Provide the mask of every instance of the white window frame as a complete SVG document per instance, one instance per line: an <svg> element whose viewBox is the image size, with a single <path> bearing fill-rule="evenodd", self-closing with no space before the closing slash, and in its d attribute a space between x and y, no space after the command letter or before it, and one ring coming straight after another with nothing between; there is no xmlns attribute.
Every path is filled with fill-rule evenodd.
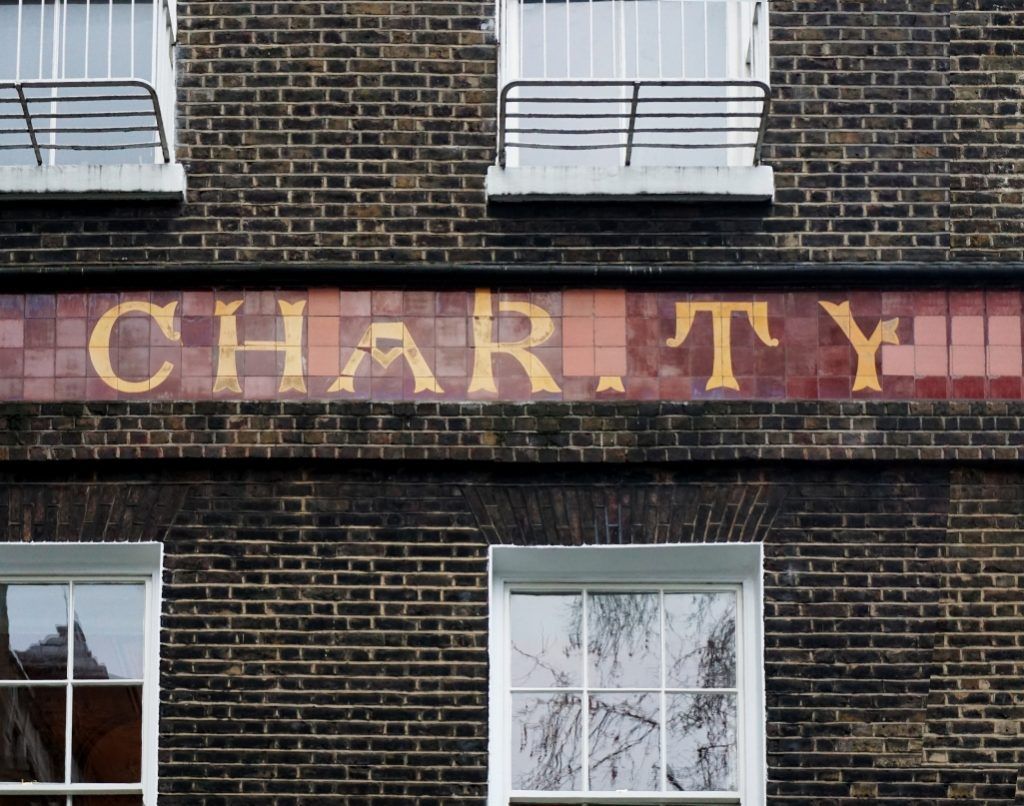
<svg viewBox="0 0 1024 806"><path fill-rule="evenodd" d="M34 584L71 582L80 583L141 583L146 585L145 641L142 704L141 784L0 783L0 806L5 803L7 796L65 796L69 806L74 796L97 795L141 795L144 806L156 806L158 769L159 666L162 545L158 543L41 543L37 544L0 544L0 583ZM73 666L68 665L68 679L52 681L32 681L32 685L69 686ZM72 728L70 716L65 720L66 743ZM6 681L0 686L15 687L16 682ZM69 741L64 752L72 752ZM67 705L70 714L71 702L69 697ZM75 642L69 641L69 652Z"/></svg>
<svg viewBox="0 0 1024 806"><path fill-rule="evenodd" d="M762 546L752 544L679 544L648 546L492 547L489 556L489 656L490 660L489 705L489 761L487 806L508 806L513 803L579 804L732 804L736 806L764 806L766 790L763 621ZM738 793L608 792L513 794L510 783L511 682L508 652L510 591L560 588L711 590L731 589L738 591L737 672L737 709Z"/></svg>

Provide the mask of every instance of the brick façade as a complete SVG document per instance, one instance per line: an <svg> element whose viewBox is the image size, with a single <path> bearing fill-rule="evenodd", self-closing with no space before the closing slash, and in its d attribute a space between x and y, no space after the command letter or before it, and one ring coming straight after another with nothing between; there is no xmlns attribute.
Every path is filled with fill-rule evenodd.
<svg viewBox="0 0 1024 806"><path fill-rule="evenodd" d="M238 263L339 264L601 264L687 265L693 263L891 262L1014 261L1024 260L1024 238L1018 214L1024 158L1019 127L1022 13L990 0L834 2L771 0L773 110L765 154L778 179L775 204L588 204L486 205L483 177L495 154L496 53L493 2L292 2L269 4L236 1L179 3L178 156L190 176L186 204L0 204L0 266L229 265Z"/></svg>
<svg viewBox="0 0 1024 806"><path fill-rule="evenodd" d="M1012 804L1024 759L1020 734L1024 711L1014 628L1022 614L1021 474L1018 470L982 471L960 464L870 466L755 462L622 468L404 463L397 465L252 460L212 465L168 462L9 467L0 481L0 514L4 540L160 539L166 548L162 633L160 804L284 806L319 803L484 804L487 760L486 547L496 544L757 540L764 543L769 803L779 804L929 803Z"/></svg>

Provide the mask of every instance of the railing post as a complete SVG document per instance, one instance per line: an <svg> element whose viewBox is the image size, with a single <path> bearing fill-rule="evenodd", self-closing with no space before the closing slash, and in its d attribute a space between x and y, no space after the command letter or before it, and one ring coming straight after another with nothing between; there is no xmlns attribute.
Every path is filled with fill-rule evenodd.
<svg viewBox="0 0 1024 806"><path fill-rule="evenodd" d="M630 166L633 146L633 143L640 85L638 82L633 82L633 89L629 121L628 125L625 158L625 167Z"/></svg>
<svg viewBox="0 0 1024 806"><path fill-rule="evenodd" d="M19 98L28 131L38 166L42 166L43 162L39 145L32 121L32 118L21 82L15 84L15 88Z"/></svg>

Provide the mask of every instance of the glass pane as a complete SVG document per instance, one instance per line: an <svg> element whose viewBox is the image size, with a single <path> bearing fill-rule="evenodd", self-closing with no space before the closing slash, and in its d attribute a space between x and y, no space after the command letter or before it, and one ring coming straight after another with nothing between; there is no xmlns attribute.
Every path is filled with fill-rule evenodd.
<svg viewBox="0 0 1024 806"><path fill-rule="evenodd" d="M589 777L591 789L600 791L633 790L659 790L661 762L660 743L660 695L655 693L594 695L590 699L590 718L589 741L590 762Z"/></svg>
<svg viewBox="0 0 1024 806"><path fill-rule="evenodd" d="M580 594L512 594L511 599L511 678L513 687L567 687L580 685L582 676L581 645L582 598Z"/></svg>
<svg viewBox="0 0 1024 806"><path fill-rule="evenodd" d="M93 796L77 796L72 799L73 806L143 806L143 800L141 795L95 795ZM60 805L63 806L63 800Z"/></svg>
<svg viewBox="0 0 1024 806"><path fill-rule="evenodd" d="M602 593L589 595L587 617L590 686L597 688L648 687L661 686L659 594L655 593Z"/></svg>
<svg viewBox="0 0 1024 806"><path fill-rule="evenodd" d="M31 781L52 783L64 781L64 764L66 687L0 688L0 713L3 717L0 727L0 779L9 782Z"/></svg>
<svg viewBox="0 0 1024 806"><path fill-rule="evenodd" d="M683 791L733 791L737 790L736 697L732 694L667 694L667 777L669 789Z"/></svg>
<svg viewBox="0 0 1024 806"><path fill-rule="evenodd" d="M40 796L16 796L12 797L8 796L0 797L0 803L3 806L66 806L66 798L59 796Z"/></svg>
<svg viewBox="0 0 1024 806"><path fill-rule="evenodd" d="M689 2L683 1L683 25L685 32L683 47L684 66L686 78L697 79L706 77L706 54L705 41L706 21L704 4L697 2Z"/></svg>
<svg viewBox="0 0 1024 806"><path fill-rule="evenodd" d="M145 585L81 584L74 587L75 631L75 648L74 675L76 679L142 679L144 664L144 633Z"/></svg>
<svg viewBox="0 0 1024 806"><path fill-rule="evenodd" d="M66 677L67 659L67 585L43 585L14 584L0 586L0 676L4 679L61 679Z"/></svg>
<svg viewBox="0 0 1024 806"><path fill-rule="evenodd" d="M732 593L665 593L666 650L667 656L666 684L670 688L734 687L736 683L736 596Z"/></svg>
<svg viewBox="0 0 1024 806"><path fill-rule="evenodd" d="M512 694L511 757L512 788L524 790L566 791L579 790L581 786L581 752L582 712L580 698L577 694Z"/></svg>
<svg viewBox="0 0 1024 806"><path fill-rule="evenodd" d="M137 783L141 781L141 686L104 686L100 687L76 686L73 693L72 750L72 781L86 783Z"/></svg>

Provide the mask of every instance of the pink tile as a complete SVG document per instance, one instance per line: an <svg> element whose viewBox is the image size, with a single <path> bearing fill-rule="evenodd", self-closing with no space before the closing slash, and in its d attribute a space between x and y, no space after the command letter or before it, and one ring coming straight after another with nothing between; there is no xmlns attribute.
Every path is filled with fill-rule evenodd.
<svg viewBox="0 0 1024 806"><path fill-rule="evenodd" d="M563 358L564 374L569 377L591 376L595 375L594 349L590 347L564 347L563 352Z"/></svg>
<svg viewBox="0 0 1024 806"><path fill-rule="evenodd" d="M981 346L969 345L971 346L955 345L950 348L950 373L956 377L985 377L985 348Z"/></svg>
<svg viewBox="0 0 1024 806"><path fill-rule="evenodd" d="M1020 343L1013 345L990 345L987 349L988 353L987 360L987 376L994 378L1016 376L1020 376L1022 372L1022 349Z"/></svg>
<svg viewBox="0 0 1024 806"><path fill-rule="evenodd" d="M914 345L947 345L946 326L946 316L916 316L914 320Z"/></svg>
<svg viewBox="0 0 1024 806"><path fill-rule="evenodd" d="M210 380L212 385L213 369L213 356L214 350L208 346L184 346L182 350L182 376L187 377L198 377Z"/></svg>
<svg viewBox="0 0 1024 806"><path fill-rule="evenodd" d="M949 349L945 346L929 345L915 346L915 374L918 378L927 377L944 377L948 375L948 357Z"/></svg>
<svg viewBox="0 0 1024 806"><path fill-rule="evenodd" d="M595 344L599 346L626 346L626 318L599 317L593 320L595 332Z"/></svg>
<svg viewBox="0 0 1024 806"><path fill-rule="evenodd" d="M57 400L82 400L86 398L87 390L87 383L84 377L76 378L59 378L55 379L54 388L54 398Z"/></svg>
<svg viewBox="0 0 1024 806"><path fill-rule="evenodd" d="M313 376L337 376L340 372L340 349L335 346L319 346L314 344L309 347L308 356L308 373Z"/></svg>
<svg viewBox="0 0 1024 806"><path fill-rule="evenodd" d="M403 313L404 292L397 290L378 290L370 292L371 296L371 311L373 315L394 316L399 316Z"/></svg>
<svg viewBox="0 0 1024 806"><path fill-rule="evenodd" d="M308 312L311 317L320 316L338 316L341 310L339 289L331 288L315 288L308 291Z"/></svg>
<svg viewBox="0 0 1024 806"><path fill-rule="evenodd" d="M1021 316L993 316L988 319L989 339L989 345L1021 345Z"/></svg>
<svg viewBox="0 0 1024 806"><path fill-rule="evenodd" d="M311 316L308 321L308 343L312 346L340 346L340 331L337 317L319 316Z"/></svg>
<svg viewBox="0 0 1024 806"><path fill-rule="evenodd" d="M405 291L403 301L403 313L408 315L421 316L434 316L436 312L436 306L435 295L433 291Z"/></svg>
<svg viewBox="0 0 1024 806"><path fill-rule="evenodd" d="M566 317L562 319L563 330L562 335L562 343L564 347L571 347L590 346L594 344L594 318L588 317Z"/></svg>
<svg viewBox="0 0 1024 806"><path fill-rule="evenodd" d="M55 362L55 373L57 377L86 377L87 355L85 348L57 348Z"/></svg>
<svg viewBox="0 0 1024 806"><path fill-rule="evenodd" d="M57 296L57 303L56 314L58 318L75 317L84 318L87 312L86 299L86 295L81 293L73 293L69 294L61 294Z"/></svg>
<svg viewBox="0 0 1024 806"><path fill-rule="evenodd" d="M622 290L601 289L594 292L594 308L596 316L601 317L625 317L626 311L625 292Z"/></svg>
<svg viewBox="0 0 1024 806"><path fill-rule="evenodd" d="M187 291L182 294L182 304L179 312L181 316L201 316L205 317L212 316L214 312L214 296L213 292L207 291Z"/></svg>
<svg viewBox="0 0 1024 806"><path fill-rule="evenodd" d="M882 374L889 376L915 376L915 347L911 345L887 345L882 345Z"/></svg>
<svg viewBox="0 0 1024 806"><path fill-rule="evenodd" d="M0 319L0 348L20 348L24 346L24 321L17 319Z"/></svg>
<svg viewBox="0 0 1024 806"><path fill-rule="evenodd" d="M55 349L25 349L24 354L24 376L37 378L48 377L53 377L55 366Z"/></svg>
<svg viewBox="0 0 1024 806"><path fill-rule="evenodd" d="M591 317L594 313L594 291L586 290L569 290L564 292L562 301L563 305L563 309L562 313L564 317Z"/></svg>
<svg viewBox="0 0 1024 806"><path fill-rule="evenodd" d="M47 378L26 378L24 382L23 393L24 399L29 400L45 401L54 399L55 385L54 378L51 377Z"/></svg>
<svg viewBox="0 0 1024 806"><path fill-rule="evenodd" d="M48 318L50 319L32 319L26 320L24 333L25 345L28 347L55 347L56 319Z"/></svg>
<svg viewBox="0 0 1024 806"><path fill-rule="evenodd" d="M623 347L602 347L595 351L595 361L594 374L598 376L624 376L627 372L627 349Z"/></svg>
<svg viewBox="0 0 1024 806"><path fill-rule="evenodd" d="M972 315L958 316L951 316L951 323L952 345L967 345L974 346L985 344L985 321L982 315Z"/></svg>

